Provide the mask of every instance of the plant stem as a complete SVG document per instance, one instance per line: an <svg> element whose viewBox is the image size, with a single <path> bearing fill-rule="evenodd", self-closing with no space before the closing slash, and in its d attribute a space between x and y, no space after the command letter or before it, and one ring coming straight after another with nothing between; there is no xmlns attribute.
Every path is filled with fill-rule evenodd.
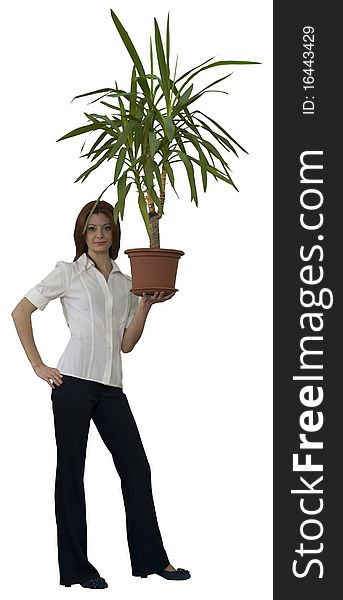
<svg viewBox="0 0 343 600"><path fill-rule="evenodd" d="M149 226L151 235L150 240L150 248L160 248L159 225L159 217L155 210L154 204L150 195L146 189L145 194L145 198L148 206L149 220Z"/></svg>
<svg viewBox="0 0 343 600"><path fill-rule="evenodd" d="M159 226L159 220L158 215L155 211L154 214L149 214L149 222L151 235L150 244L150 248L160 248Z"/></svg>

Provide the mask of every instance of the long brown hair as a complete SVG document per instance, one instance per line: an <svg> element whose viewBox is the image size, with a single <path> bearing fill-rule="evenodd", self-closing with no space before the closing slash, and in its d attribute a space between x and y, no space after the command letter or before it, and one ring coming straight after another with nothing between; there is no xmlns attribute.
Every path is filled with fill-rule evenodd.
<svg viewBox="0 0 343 600"><path fill-rule="evenodd" d="M106 201L99 201L95 209L91 214L97 214L104 213L109 218L111 226L112 236L112 244L109 250L109 254L112 259L116 259L118 255L120 246L120 238L121 234L119 220L119 216L116 224L113 215L114 207ZM77 260L85 251L87 254L87 245L85 240L86 232L82 233L88 218L94 206L95 202L91 201L84 206L79 213L76 220L74 232L74 238L76 249L76 254L73 262Z"/></svg>

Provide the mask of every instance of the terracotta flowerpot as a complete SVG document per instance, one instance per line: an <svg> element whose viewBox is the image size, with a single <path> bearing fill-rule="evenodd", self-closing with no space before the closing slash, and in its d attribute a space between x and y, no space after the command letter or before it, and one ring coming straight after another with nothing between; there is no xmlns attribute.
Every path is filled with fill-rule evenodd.
<svg viewBox="0 0 343 600"><path fill-rule="evenodd" d="M159 292L164 291L165 295L178 291L175 287L177 269L179 258L185 253L181 250L165 249L138 248L136 249L130 249L123 251L130 257L132 280L132 287L130 291L138 296L142 296L144 292L148 294L154 294L155 290Z"/></svg>

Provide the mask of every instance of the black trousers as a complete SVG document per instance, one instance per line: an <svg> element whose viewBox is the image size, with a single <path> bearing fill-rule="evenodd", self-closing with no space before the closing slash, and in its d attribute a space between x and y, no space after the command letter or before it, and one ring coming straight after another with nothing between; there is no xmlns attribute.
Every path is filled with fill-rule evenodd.
<svg viewBox="0 0 343 600"><path fill-rule="evenodd" d="M70 376L64 375L62 384L52 389L51 393L57 450L57 457L55 491L55 511L57 527L58 558L60 574L60 584L68 584L79 583L100 575L96 568L87 560L87 531L84 483L83 484L86 450L90 421L92 418L101 437L112 456L114 464L120 478L126 516L126 530L133 576L146 575L160 571L170 563L164 548L156 516L151 485L151 472L137 426L126 396L121 388Z"/></svg>

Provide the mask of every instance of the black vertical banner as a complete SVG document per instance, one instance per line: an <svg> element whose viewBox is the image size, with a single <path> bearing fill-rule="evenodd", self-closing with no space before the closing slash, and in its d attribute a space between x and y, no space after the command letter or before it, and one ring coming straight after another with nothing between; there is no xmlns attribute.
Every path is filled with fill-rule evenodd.
<svg viewBox="0 0 343 600"><path fill-rule="evenodd" d="M343 570L342 536L343 508L342 486L343 476L343 415L342 288L343 202L342 191L343 161L342 144L341 55L342 25L338 13L341 5L332 1L282 2L276 0L274 7L274 291L275 308L274 317L274 507L274 600L329 600L343 596L341 577Z"/></svg>

